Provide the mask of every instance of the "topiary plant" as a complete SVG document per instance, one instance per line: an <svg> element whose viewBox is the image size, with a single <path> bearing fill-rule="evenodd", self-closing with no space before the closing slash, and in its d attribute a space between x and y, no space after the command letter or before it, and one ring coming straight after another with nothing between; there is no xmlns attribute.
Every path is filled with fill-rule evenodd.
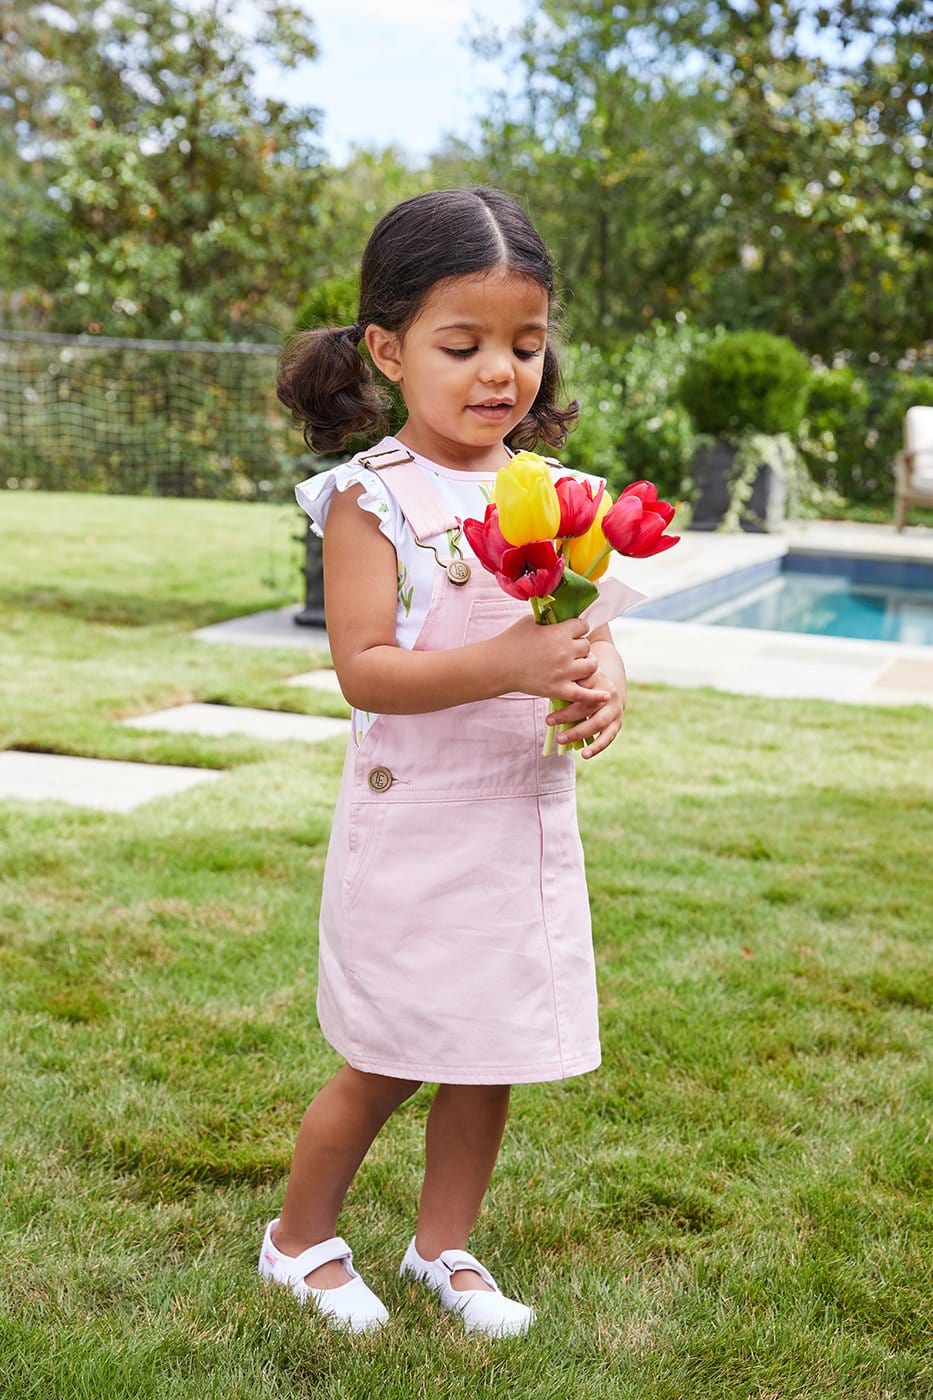
<svg viewBox="0 0 933 1400"><path fill-rule="evenodd" d="M733 441L748 430L767 434L794 433L800 424L806 405L812 375L806 358L788 339L759 331L745 331L725 334L709 342L690 359L679 386L679 395L698 432Z"/></svg>

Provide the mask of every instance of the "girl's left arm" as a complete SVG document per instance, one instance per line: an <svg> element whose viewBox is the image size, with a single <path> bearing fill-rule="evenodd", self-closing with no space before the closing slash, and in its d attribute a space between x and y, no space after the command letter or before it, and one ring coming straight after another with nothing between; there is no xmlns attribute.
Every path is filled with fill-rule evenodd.
<svg viewBox="0 0 933 1400"><path fill-rule="evenodd" d="M610 698L591 708L583 702L573 702L564 709L549 716L547 723L563 725L570 723L574 727L558 734L558 743L567 744L584 738L590 741L581 752L583 758L592 758L609 746L621 730L627 695L627 680L623 660L613 642L608 624L602 624L591 631L589 638L591 651L599 663L598 669L590 679L582 683L585 687L608 694Z"/></svg>

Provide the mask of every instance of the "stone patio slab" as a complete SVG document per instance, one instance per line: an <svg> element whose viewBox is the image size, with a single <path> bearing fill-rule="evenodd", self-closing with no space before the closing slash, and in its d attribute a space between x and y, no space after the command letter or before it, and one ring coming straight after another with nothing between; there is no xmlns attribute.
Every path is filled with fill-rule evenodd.
<svg viewBox="0 0 933 1400"><path fill-rule="evenodd" d="M215 781L224 775L220 772L179 766L99 759L75 756L8 750L0 753L0 800L54 801L111 812L127 812L152 799L181 792L195 785Z"/></svg>
<svg viewBox="0 0 933 1400"><path fill-rule="evenodd" d="M342 695L340 684L335 671L331 669L321 669L287 678L286 685L297 686Z"/></svg>
<svg viewBox="0 0 933 1400"><path fill-rule="evenodd" d="M327 651L329 646L326 630L322 627L304 626L295 623L294 618L303 609L298 605L288 605L284 608L267 610L197 629L192 636L208 642L265 647L294 648L308 651L317 650Z"/></svg>
<svg viewBox="0 0 933 1400"><path fill-rule="evenodd" d="M196 733L209 736L243 735L270 740L301 740L307 742L318 742L337 736L345 737L350 729L346 720L207 703L189 703L123 720L123 724L139 729L162 730L181 733Z"/></svg>
<svg viewBox="0 0 933 1400"><path fill-rule="evenodd" d="M933 693L933 658L928 660L909 658L903 660L899 659L889 663L885 669L878 677L875 683L877 687L892 688L912 693L926 694Z"/></svg>

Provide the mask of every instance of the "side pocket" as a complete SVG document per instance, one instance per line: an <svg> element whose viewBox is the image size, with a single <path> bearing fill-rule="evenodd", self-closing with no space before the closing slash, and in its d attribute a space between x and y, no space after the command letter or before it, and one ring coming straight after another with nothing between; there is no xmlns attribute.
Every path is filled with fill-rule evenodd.
<svg viewBox="0 0 933 1400"><path fill-rule="evenodd" d="M353 802L349 814L348 857L343 883L342 897L345 904L351 902L366 866L370 850L385 823L388 806L377 802Z"/></svg>

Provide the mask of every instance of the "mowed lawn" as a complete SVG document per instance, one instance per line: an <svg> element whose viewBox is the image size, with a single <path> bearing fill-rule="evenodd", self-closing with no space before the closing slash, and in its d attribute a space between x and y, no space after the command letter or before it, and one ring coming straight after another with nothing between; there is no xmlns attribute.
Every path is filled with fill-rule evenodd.
<svg viewBox="0 0 933 1400"><path fill-rule="evenodd" d="M16 1400L367 1400L371 1397L661 1398L917 1398L933 1394L929 1323L932 1254L929 1051L933 717L928 711L870 709L634 686L623 739L580 774L580 813L590 872L605 1062L595 1075L516 1090L502 1158L472 1244L505 1284L539 1312L528 1339L477 1342L396 1274L414 1220L427 1089L390 1122L355 1183L340 1226L393 1319L375 1338L338 1336L281 1291L265 1292L255 1271L262 1227L278 1206L302 1109L336 1063L314 1020L316 906L342 747L147 733L119 725L120 718L193 699L340 715L341 700L285 686L284 679L324 659L303 652L211 646L189 637L195 625L297 599L300 516L290 507L0 492L0 746L222 768L222 780L117 816L58 805L0 801L0 1139L3 1271L0 1395Z"/></svg>

